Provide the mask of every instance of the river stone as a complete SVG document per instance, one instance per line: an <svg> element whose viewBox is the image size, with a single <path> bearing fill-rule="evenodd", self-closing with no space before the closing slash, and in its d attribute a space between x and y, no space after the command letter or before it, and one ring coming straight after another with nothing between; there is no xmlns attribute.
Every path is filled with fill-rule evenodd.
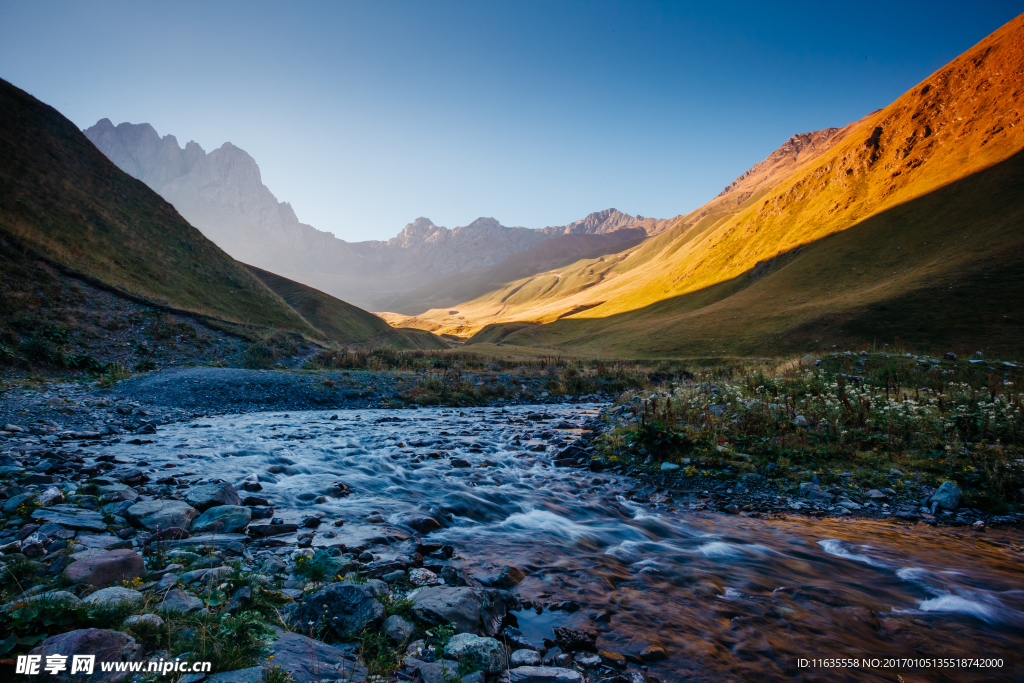
<svg viewBox="0 0 1024 683"><path fill-rule="evenodd" d="M93 593L83 599L83 603L91 605L102 605L100 604L115 605L124 602L137 602L143 599L143 594L137 591L121 587L111 586L113 587L104 588Z"/></svg>
<svg viewBox="0 0 1024 683"><path fill-rule="evenodd" d="M43 521L61 525L67 528L79 530L85 530L101 532L107 530L107 525L104 521L101 513L73 507L69 505L58 505L47 508L42 508L31 514L34 520Z"/></svg>
<svg viewBox="0 0 1024 683"><path fill-rule="evenodd" d="M143 648L132 637L120 632L91 628L72 631L47 638L37 647L32 650L29 654L42 656L44 663L47 656L54 655L67 656L67 669L55 676L46 675L47 681L71 681L89 683L120 683L130 678L133 674L129 671L117 672L103 672L99 662L127 662L138 661L142 658ZM95 663L92 675L88 676L78 673L73 676L70 674L73 655L95 655Z"/></svg>
<svg viewBox="0 0 1024 683"><path fill-rule="evenodd" d="M505 566L494 580L491 585L497 588L508 589L513 587L521 582L527 576L524 572L517 568L512 566Z"/></svg>
<svg viewBox="0 0 1024 683"><path fill-rule="evenodd" d="M516 604L516 599L506 591L491 589L478 589L470 587L457 587L435 586L422 589L413 597L414 603L413 609L418 617L432 624L451 624L457 633L469 633L492 636L498 632L509 607Z"/></svg>
<svg viewBox="0 0 1024 683"><path fill-rule="evenodd" d="M427 569L421 568L414 568L409 571L409 583L415 586L434 586L442 583L442 579L433 572Z"/></svg>
<svg viewBox="0 0 1024 683"><path fill-rule="evenodd" d="M176 527L188 530L192 521L199 513L185 502L174 500L153 500L137 503L126 510L126 517L134 525L152 531L162 528Z"/></svg>
<svg viewBox="0 0 1024 683"><path fill-rule="evenodd" d="M205 606L203 601L191 594L181 590L173 589L168 591L163 600L157 605L157 609L184 612L189 612L201 609Z"/></svg>
<svg viewBox="0 0 1024 683"><path fill-rule="evenodd" d="M663 471L670 471L679 469L681 467L678 464L669 462L663 462L660 469Z"/></svg>
<svg viewBox="0 0 1024 683"><path fill-rule="evenodd" d="M371 588L364 585L337 583L328 586L307 598L294 613L293 621L299 629L306 630L320 624L325 624L340 638L352 637L366 627L377 627L383 622L385 615L385 608L374 596Z"/></svg>
<svg viewBox="0 0 1024 683"><path fill-rule="evenodd" d="M425 683L446 683L450 681L457 680L458 662L451 660L445 660L430 662L426 662L413 657L406 657L403 663L407 670L416 675Z"/></svg>
<svg viewBox="0 0 1024 683"><path fill-rule="evenodd" d="M133 550L122 549L103 552L87 558L77 559L65 569L65 575L71 580L77 583L84 583L99 587L103 587L140 577L144 574L145 569L143 557Z"/></svg>
<svg viewBox="0 0 1024 683"><path fill-rule="evenodd" d="M58 591L50 591L30 596L26 598L21 598L3 605L0 610L4 612L8 611L20 604L41 600L45 600L48 602L64 604L71 607L78 606L82 601L72 593L65 591L56 590Z"/></svg>
<svg viewBox="0 0 1024 683"><path fill-rule="evenodd" d="M135 502L138 498L138 493L131 487L121 483L117 483L106 486L99 487L99 494L104 500L111 501L128 501Z"/></svg>
<svg viewBox="0 0 1024 683"><path fill-rule="evenodd" d="M148 613L132 615L126 618L122 624L126 627L144 626L151 628L159 628L164 625L164 621L159 615Z"/></svg>
<svg viewBox="0 0 1024 683"><path fill-rule="evenodd" d="M804 482L800 484L800 490L803 495L810 500L829 501L833 500L835 498L834 494L826 492L816 483L812 482Z"/></svg>
<svg viewBox="0 0 1024 683"><path fill-rule="evenodd" d="M191 527L191 533L196 534L207 532L235 533L244 529L251 520L251 512L249 508L235 505L221 505L209 509L193 521Z"/></svg>
<svg viewBox="0 0 1024 683"><path fill-rule="evenodd" d="M263 666L269 668L279 667L283 671L290 674L292 683L318 683L323 680L361 681L366 678L366 671L353 657L344 650L293 632L284 632L276 629L280 635L270 646L268 657L259 663Z"/></svg>
<svg viewBox="0 0 1024 683"><path fill-rule="evenodd" d="M540 653L529 649L520 649L512 653L510 659L510 667L514 668L526 666L540 666L542 661Z"/></svg>
<svg viewBox="0 0 1024 683"><path fill-rule="evenodd" d="M660 645L651 644L642 651L639 656L644 662L651 662L664 660L668 658L666 650Z"/></svg>
<svg viewBox="0 0 1024 683"><path fill-rule="evenodd" d="M415 625L404 619L398 615L392 615L385 620L382 628L383 632L390 642L398 648L404 648L413 634L415 629Z"/></svg>
<svg viewBox="0 0 1024 683"><path fill-rule="evenodd" d="M509 670L509 683L584 683L585 679L580 673L574 670L555 667L533 666L523 666Z"/></svg>
<svg viewBox="0 0 1024 683"><path fill-rule="evenodd" d="M959 505L961 497L961 492L958 486L954 482L946 480L930 498L929 502L932 507L933 511L937 508L948 510L955 510Z"/></svg>
<svg viewBox="0 0 1024 683"><path fill-rule="evenodd" d="M184 497L187 502L199 511L204 512L212 507L224 505L238 506L240 501L236 488L230 482L220 482L222 483L201 485L188 491Z"/></svg>
<svg viewBox="0 0 1024 683"><path fill-rule="evenodd" d="M505 669L505 650L503 645L493 638L485 637L480 637L470 633L459 633L450 639L444 650L445 655L459 661L460 665L467 660L474 668L490 673L496 673Z"/></svg>
<svg viewBox="0 0 1024 683"><path fill-rule="evenodd" d="M209 675L204 679L208 682L225 683L261 683L266 679L267 668L260 666L257 666L248 668Z"/></svg>

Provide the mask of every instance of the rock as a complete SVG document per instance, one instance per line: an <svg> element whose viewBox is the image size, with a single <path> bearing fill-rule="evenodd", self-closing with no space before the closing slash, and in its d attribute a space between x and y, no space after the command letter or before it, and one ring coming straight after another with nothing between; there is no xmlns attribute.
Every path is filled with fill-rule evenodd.
<svg viewBox="0 0 1024 683"><path fill-rule="evenodd" d="M260 666L256 666L249 668L209 675L204 680L208 682L225 683L261 683L266 679L267 668Z"/></svg>
<svg viewBox="0 0 1024 683"><path fill-rule="evenodd" d="M804 482L800 484L800 490L803 495L810 500L829 501L834 499L835 495L824 491L817 483L811 482Z"/></svg>
<svg viewBox="0 0 1024 683"><path fill-rule="evenodd" d="M865 495L870 498L874 500L887 500L887 494L877 489L872 489L867 491Z"/></svg>
<svg viewBox="0 0 1024 683"><path fill-rule="evenodd" d="M69 529L84 530L102 532L107 530L107 525L103 520L102 515L98 512L73 507L69 505L57 505L49 508L41 508L32 514L32 519L58 524Z"/></svg>
<svg viewBox="0 0 1024 683"><path fill-rule="evenodd" d="M150 614L139 614L130 616L124 620L123 625L130 628L140 626L151 628L161 628L164 624L164 620L159 616L155 614Z"/></svg>
<svg viewBox="0 0 1024 683"><path fill-rule="evenodd" d="M59 503L64 500L64 492L54 486L45 491L35 500L35 504L41 507L45 507Z"/></svg>
<svg viewBox="0 0 1024 683"><path fill-rule="evenodd" d="M943 357L946 360L950 360L954 361L957 360L957 356L955 353L951 352L946 352Z"/></svg>
<svg viewBox="0 0 1024 683"><path fill-rule="evenodd" d="M191 537L167 542L168 549L192 550L196 549L211 548L219 551L232 553L238 555L244 551L244 542L249 539L243 534L207 534L201 536Z"/></svg>
<svg viewBox="0 0 1024 683"><path fill-rule="evenodd" d="M619 653L601 650L599 650L597 654L605 665L621 670L625 670L627 666L627 660L625 656Z"/></svg>
<svg viewBox="0 0 1024 683"><path fill-rule="evenodd" d="M528 649L523 649L512 652L510 659L510 667L514 668L528 666L532 667L541 665L541 655L536 651Z"/></svg>
<svg viewBox="0 0 1024 683"><path fill-rule="evenodd" d="M404 666L413 674L418 676L425 683L447 683L454 680L458 680L458 662L449 660L427 662L408 656L403 662Z"/></svg>
<svg viewBox="0 0 1024 683"><path fill-rule="evenodd" d="M28 492L24 493L18 494L8 499L3 506L3 512L6 514L11 514L15 512L19 506L32 500L37 495L33 492Z"/></svg>
<svg viewBox="0 0 1024 683"><path fill-rule="evenodd" d="M387 584L404 581L406 579L406 575L405 571L397 570L398 571L391 572L382 576L380 580L384 580Z"/></svg>
<svg viewBox="0 0 1024 683"><path fill-rule="evenodd" d="M505 566L498 575L490 584L497 588L508 589L513 587L522 581L527 575L517 568L512 566Z"/></svg>
<svg viewBox="0 0 1024 683"><path fill-rule="evenodd" d="M586 631L576 630L565 627L555 627L553 630L556 642L563 650L569 652L584 651L597 652L596 644L597 633L592 631Z"/></svg>
<svg viewBox="0 0 1024 683"><path fill-rule="evenodd" d="M679 469L680 465L674 463L668 462L663 462L660 469L663 471L671 471Z"/></svg>
<svg viewBox="0 0 1024 683"><path fill-rule="evenodd" d="M639 655L640 659L646 662L651 662L665 660L668 656L666 650L661 646L652 644L646 647Z"/></svg>
<svg viewBox="0 0 1024 683"><path fill-rule="evenodd" d="M198 534L206 532L233 533L242 531L249 523L251 519L251 510L247 507L232 505L223 505L210 508L204 512L192 522L190 529L193 534Z"/></svg>
<svg viewBox="0 0 1024 683"><path fill-rule="evenodd" d="M111 586L113 587L104 588L93 593L86 597L82 602L91 605L113 605L125 602L137 602L143 599L143 594L137 591L121 587Z"/></svg>
<svg viewBox="0 0 1024 683"><path fill-rule="evenodd" d="M123 549L102 552L94 556L74 561L65 571L65 575L72 581L102 587L118 584L123 581L142 577L145 571L144 561L141 555L132 550Z"/></svg>
<svg viewBox="0 0 1024 683"><path fill-rule="evenodd" d="M366 671L355 659L344 650L296 633L279 631L280 635L270 646L269 658L261 661L261 665L269 668L278 667L291 676L292 683L318 683L324 680L363 681L366 677Z"/></svg>
<svg viewBox="0 0 1024 683"><path fill-rule="evenodd" d="M409 583L415 586L433 586L441 584L442 580L435 573L423 568L414 568L409 571Z"/></svg>
<svg viewBox="0 0 1024 683"><path fill-rule="evenodd" d="M536 646L529 642L524 635L518 628L507 626L501 631L501 638L503 642L508 643L512 650L522 649L537 650Z"/></svg>
<svg viewBox="0 0 1024 683"><path fill-rule="evenodd" d="M384 634L393 645L400 649L405 647L415 630L415 626L410 622L397 615L392 615L384 621L382 629Z"/></svg>
<svg viewBox="0 0 1024 683"><path fill-rule="evenodd" d="M413 608L418 617L432 624L451 624L457 633L473 633L477 635L493 636L498 632L509 607L516 605L516 598L502 590L460 587L435 586L422 589L413 597L414 603Z"/></svg>
<svg viewBox="0 0 1024 683"><path fill-rule="evenodd" d="M889 474L892 476L903 476L904 474L902 471L896 468L891 468Z"/></svg>
<svg viewBox="0 0 1024 683"><path fill-rule="evenodd" d="M933 513L938 508L946 510L954 510L959 506L961 498L961 492L959 488L953 481L946 480L939 488L929 499L929 504L931 505Z"/></svg>
<svg viewBox="0 0 1024 683"><path fill-rule="evenodd" d="M41 600L45 600L49 602L65 604L72 607L80 605L82 601L72 593L65 591L58 591L50 591L15 600L0 607L0 611L7 612L21 604Z"/></svg>
<svg viewBox="0 0 1024 683"><path fill-rule="evenodd" d="M411 515L398 518L395 523L409 527L422 534L428 534L443 527L434 517L423 515Z"/></svg>
<svg viewBox="0 0 1024 683"><path fill-rule="evenodd" d="M325 623L328 629L341 638L350 638L366 627L377 627L384 621L385 609L375 597L373 586L336 583L328 586L307 598L300 605L293 617L293 623L303 630Z"/></svg>
<svg viewBox="0 0 1024 683"><path fill-rule="evenodd" d="M243 609L248 606L252 599L252 588L248 586L243 586L235 590L226 608L228 612L233 613Z"/></svg>
<svg viewBox="0 0 1024 683"><path fill-rule="evenodd" d="M466 570L460 569L450 565L445 565L441 571L441 575L447 585L452 586L466 586L478 588L482 587L481 582L471 576Z"/></svg>
<svg viewBox="0 0 1024 683"><path fill-rule="evenodd" d="M136 432L138 434L155 434L157 430L156 425L152 423L146 423L141 426Z"/></svg>
<svg viewBox="0 0 1024 683"><path fill-rule="evenodd" d="M109 485L99 487L99 493L102 499L108 501L128 501L135 502L138 497L138 493L131 487L121 483L116 483Z"/></svg>
<svg viewBox="0 0 1024 683"><path fill-rule="evenodd" d="M265 524L253 524L248 527L247 533L254 538L288 534L296 532L299 526L293 524L278 524L269 523Z"/></svg>
<svg viewBox="0 0 1024 683"><path fill-rule="evenodd" d="M204 608L205 604L197 597L185 591L177 589L172 589L167 592L162 601L158 604L157 609L162 610L184 612L192 612Z"/></svg>
<svg viewBox="0 0 1024 683"><path fill-rule="evenodd" d="M120 632L91 628L72 631L49 637L29 653L33 655L41 655L45 664L47 656L54 655L66 656L68 665L66 670L55 676L47 675L47 680L68 681L83 681L87 683L120 683L129 679L133 674L128 671L103 672L100 663L110 663L139 661L142 657L143 649L132 637ZM92 675L87 677L80 672L72 676L70 666L74 655L95 655L95 663Z"/></svg>
<svg viewBox="0 0 1024 683"><path fill-rule="evenodd" d="M471 463L465 459L457 458L450 458L449 462L452 468L467 468L471 467Z"/></svg>
<svg viewBox="0 0 1024 683"><path fill-rule="evenodd" d="M240 502L236 488L230 482L220 482L222 483L201 485L188 491L183 499L202 513L212 507L223 505L237 506Z"/></svg>
<svg viewBox="0 0 1024 683"><path fill-rule="evenodd" d="M509 683L584 683L585 679L579 672L569 669L555 667L533 666L523 666L509 670Z"/></svg>
<svg viewBox="0 0 1024 683"><path fill-rule="evenodd" d="M476 669L491 673L501 672L505 668L506 660L504 646L492 637L480 637L470 633L460 633L451 638L445 648L444 652L446 656L458 660L461 666L466 660Z"/></svg>
<svg viewBox="0 0 1024 683"><path fill-rule="evenodd" d="M126 517L134 526L152 531L163 528L176 527L188 530L192 521L199 514L196 510L185 502L174 500L153 500L137 503L126 510Z"/></svg>
<svg viewBox="0 0 1024 683"><path fill-rule="evenodd" d="M858 510L862 508L862 506L852 501L848 500L843 500L836 503L837 507L840 507L849 510Z"/></svg>

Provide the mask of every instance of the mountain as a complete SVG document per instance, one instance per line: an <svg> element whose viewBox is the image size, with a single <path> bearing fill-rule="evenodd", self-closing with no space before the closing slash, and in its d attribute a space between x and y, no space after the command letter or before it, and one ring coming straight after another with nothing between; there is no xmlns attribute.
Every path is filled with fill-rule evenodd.
<svg viewBox="0 0 1024 683"><path fill-rule="evenodd" d="M6 243L16 244L72 276L135 301L195 315L210 322L244 326L259 334L281 330L297 332L311 339L350 343L388 342L407 348L436 347L444 343L428 334L396 330L372 314L318 292L297 293L303 286L278 277L270 287L186 222L171 205L142 183L118 169L63 115L10 84L0 80L0 156L5 162L0 168L0 231ZM135 158L136 168L142 174L183 162L176 144L152 150L153 156ZM6 271L8 278L27 270L13 266Z"/></svg>
<svg viewBox="0 0 1024 683"><path fill-rule="evenodd" d="M633 248L534 274L450 307L462 314L461 333L481 330L472 340L650 354L767 353L783 349L900 338L920 345L982 345L1020 351L1021 320L1016 304L1024 293L1020 267L1024 245L1022 166L1024 90L1024 16L1013 20L881 110L843 128L798 135L724 189L719 196ZM438 309L419 315L430 322L443 320L448 310Z"/></svg>
<svg viewBox="0 0 1024 683"><path fill-rule="evenodd" d="M142 181L172 204L191 224L237 260L289 278L359 305L377 310L392 310L395 297L450 276L499 264L513 254L525 251L548 239L567 234L603 234L627 227L640 227L652 234L663 228L666 222L624 214L614 209L597 212L566 226L550 226L539 230L503 226L493 218L480 218L468 225L451 229L435 225L423 216L406 225L397 236L386 241L347 242L299 221L290 205L279 201L262 182L259 166L249 154L228 142L207 154L195 141L181 147L173 134L160 137L150 124L112 123L105 118L84 131L86 136L123 171Z"/></svg>
<svg viewBox="0 0 1024 683"><path fill-rule="evenodd" d="M123 293L159 305L210 316L226 321L266 328L292 330L317 338L318 332L245 269L184 220L173 207L144 185L116 168L66 117L7 82L0 81L0 194L0 230L58 266Z"/></svg>

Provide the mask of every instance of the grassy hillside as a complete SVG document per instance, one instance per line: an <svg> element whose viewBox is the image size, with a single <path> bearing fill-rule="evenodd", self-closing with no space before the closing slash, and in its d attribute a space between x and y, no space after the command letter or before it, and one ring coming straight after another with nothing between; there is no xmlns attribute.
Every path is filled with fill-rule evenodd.
<svg viewBox="0 0 1024 683"><path fill-rule="evenodd" d="M762 355L852 346L903 342L921 350L993 353L1024 357L1024 319L1018 303L1024 299L1024 158L1023 152L1000 164L870 218L849 229L804 246L726 282L604 319L567 318L550 324L515 322L491 325L474 336L469 344L502 342L507 345L556 346L613 355L666 356Z"/></svg>
<svg viewBox="0 0 1024 683"><path fill-rule="evenodd" d="M724 335L735 348L760 349L784 342L788 330L807 330L802 343L812 343L835 323L846 337L904 333L909 341L927 343L942 336L907 324L908 316L956 317L964 339L982 340L977 318L984 312L962 295L911 315L912 307L936 305L928 293L941 283L962 282L997 270L1008 274L1011 289L1022 225L1019 210L1024 193L1012 191L1024 142L1024 15L1006 25L888 106L845 128L796 137L705 206L679 219L673 227L630 250L536 274L455 306L475 330L492 323L516 323L518 343L574 344L642 348L651 353L718 351ZM680 337L683 318L691 328ZM887 320L894 307L904 313Z"/></svg>
<svg viewBox="0 0 1024 683"><path fill-rule="evenodd" d="M296 331L317 339L320 334L240 264L233 260L179 216L173 207L139 181L122 172L89 142L77 127L55 110L5 81L0 81L0 218L0 230L54 264L117 291L154 304L206 315L230 322L266 328Z"/></svg>
<svg viewBox="0 0 1024 683"><path fill-rule="evenodd" d="M434 349L447 348L447 344L427 331L393 328L380 317L310 287L246 264L246 268L331 341L343 344L361 344L384 342L401 349Z"/></svg>

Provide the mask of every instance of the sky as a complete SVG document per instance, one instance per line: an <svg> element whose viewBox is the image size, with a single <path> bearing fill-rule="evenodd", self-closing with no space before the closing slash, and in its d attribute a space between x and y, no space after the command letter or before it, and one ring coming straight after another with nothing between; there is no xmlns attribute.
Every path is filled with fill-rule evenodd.
<svg viewBox="0 0 1024 683"><path fill-rule="evenodd" d="M667 218L698 207L795 133L844 125L886 105L1019 13L1019 2L800 3L732 2L387 2L114 2L0 1L0 76L54 107L83 129L100 120L152 124L161 135L174 134L181 145L193 139L209 151L229 141L255 157L265 183L280 201L290 201L300 220L348 240L387 239L420 215L452 228L485 216L528 228L562 225L611 206L629 214Z"/></svg>

